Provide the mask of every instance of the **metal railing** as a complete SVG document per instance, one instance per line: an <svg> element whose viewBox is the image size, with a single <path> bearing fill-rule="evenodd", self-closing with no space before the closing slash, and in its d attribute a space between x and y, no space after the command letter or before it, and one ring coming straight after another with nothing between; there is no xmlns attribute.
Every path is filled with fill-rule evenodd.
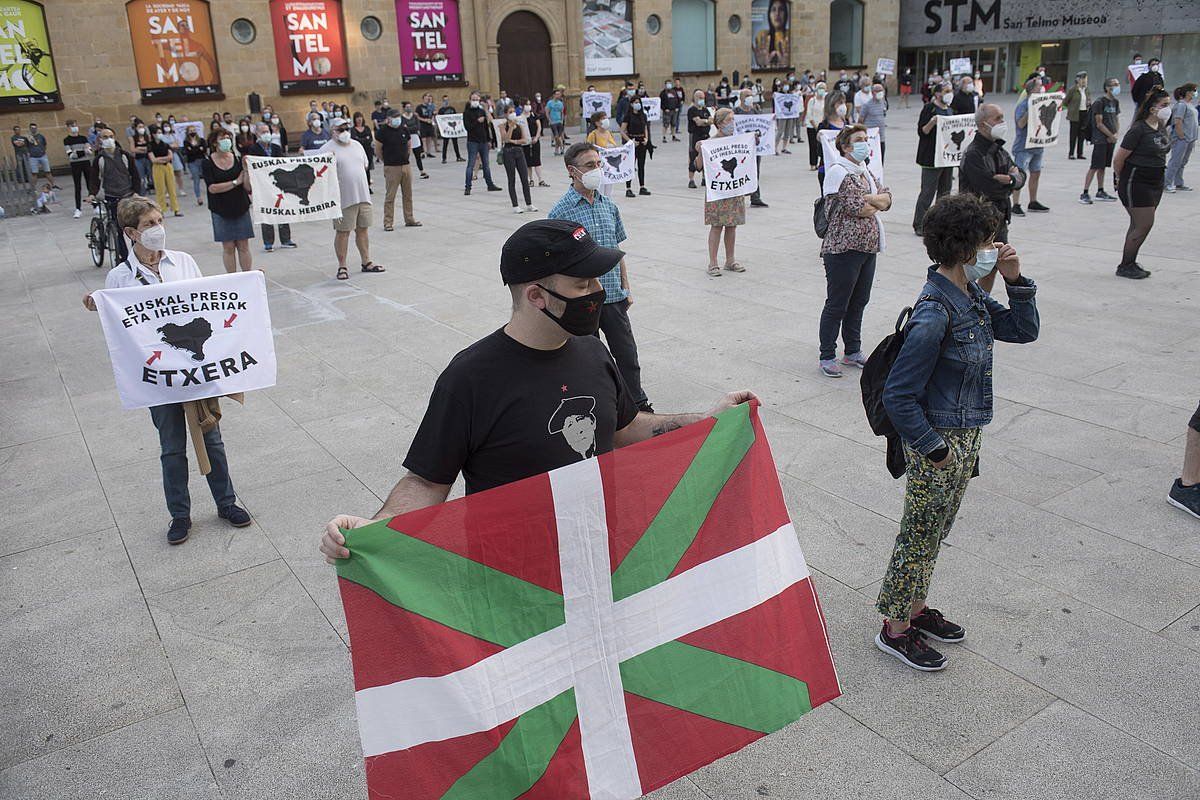
<svg viewBox="0 0 1200 800"><path fill-rule="evenodd" d="M1 156L0 161L0 204L3 208L5 216L21 216L30 214L35 201L34 187L27 161L10 156Z"/></svg>

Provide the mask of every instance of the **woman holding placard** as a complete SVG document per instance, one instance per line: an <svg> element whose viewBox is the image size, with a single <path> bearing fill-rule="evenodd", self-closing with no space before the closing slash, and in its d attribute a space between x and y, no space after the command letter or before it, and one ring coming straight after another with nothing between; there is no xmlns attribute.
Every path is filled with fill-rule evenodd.
<svg viewBox="0 0 1200 800"><path fill-rule="evenodd" d="M718 248L724 239L726 261L723 268L728 271L740 273L746 269L735 260L734 253L737 227L745 223L746 207L746 197L742 195L714 200L706 200L704 208L704 224L710 226L708 241L708 261L707 274L712 277L721 277L722 269L717 263ZM714 113L712 127L715 132L708 138L715 139L730 136L737 132L732 108L720 108ZM696 170L704 175L704 154L697 145Z"/></svg>
<svg viewBox="0 0 1200 800"><path fill-rule="evenodd" d="M590 123L592 127L591 131L587 134L586 141L600 148L613 148L618 147L622 144L608 128L607 115L602 111L598 111L591 116ZM611 196L613 189L613 184L601 184L599 191L606 196Z"/></svg>

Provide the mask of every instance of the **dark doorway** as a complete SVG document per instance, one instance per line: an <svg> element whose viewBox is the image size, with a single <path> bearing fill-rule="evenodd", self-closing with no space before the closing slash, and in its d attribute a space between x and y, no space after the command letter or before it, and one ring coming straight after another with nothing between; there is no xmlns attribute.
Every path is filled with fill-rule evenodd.
<svg viewBox="0 0 1200 800"><path fill-rule="evenodd" d="M531 99L535 93L541 92L544 98L549 96L553 86L553 69L549 33L544 23L536 14L526 11L517 11L506 17L499 28L498 37L499 89L505 89L511 98L525 96Z"/></svg>

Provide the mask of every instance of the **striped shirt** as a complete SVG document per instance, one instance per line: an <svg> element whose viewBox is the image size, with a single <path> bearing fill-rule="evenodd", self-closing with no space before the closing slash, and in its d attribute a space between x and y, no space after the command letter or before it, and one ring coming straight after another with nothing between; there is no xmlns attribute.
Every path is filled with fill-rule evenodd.
<svg viewBox="0 0 1200 800"><path fill-rule="evenodd" d="M549 212L548 218L568 220L583 226L598 245L615 249L627 238L618 207L613 201L598 191L593 193L594 201L590 202L571 185L563 197ZM629 295L621 283L620 264L598 278L606 292L605 304L623 302Z"/></svg>

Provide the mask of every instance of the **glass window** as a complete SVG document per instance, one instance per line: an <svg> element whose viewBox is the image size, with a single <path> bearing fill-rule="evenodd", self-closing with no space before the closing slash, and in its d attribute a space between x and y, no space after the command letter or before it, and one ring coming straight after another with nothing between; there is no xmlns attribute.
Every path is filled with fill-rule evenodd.
<svg viewBox="0 0 1200 800"><path fill-rule="evenodd" d="M729 30L731 34L737 34L740 32L742 25L742 21L740 16L736 14L730 16L728 23Z"/></svg>
<svg viewBox="0 0 1200 800"><path fill-rule="evenodd" d="M647 31L652 35L658 35L661 30L661 18L655 14L651 14L647 19L646 23Z"/></svg>
<svg viewBox="0 0 1200 800"><path fill-rule="evenodd" d="M248 44L254 41L256 37L256 28L250 20L243 18L239 18L234 21L231 26L231 34L233 39L240 44Z"/></svg>
<svg viewBox="0 0 1200 800"><path fill-rule="evenodd" d="M710 0L671 0L673 69L676 73L715 71L716 67L715 50L715 3Z"/></svg>
<svg viewBox="0 0 1200 800"><path fill-rule="evenodd" d="M862 53L864 6L862 0L833 0L830 7L829 61L831 68L855 67L863 65Z"/></svg>
<svg viewBox="0 0 1200 800"><path fill-rule="evenodd" d="M360 27L360 31L365 39L372 41L378 40L382 34L382 25L379 19L373 16L366 16L361 20Z"/></svg>

